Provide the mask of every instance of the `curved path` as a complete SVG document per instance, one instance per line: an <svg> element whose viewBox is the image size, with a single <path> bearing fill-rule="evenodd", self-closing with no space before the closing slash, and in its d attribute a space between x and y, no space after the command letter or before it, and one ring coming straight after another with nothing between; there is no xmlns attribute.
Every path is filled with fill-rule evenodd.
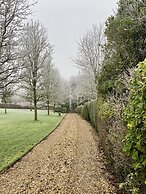
<svg viewBox="0 0 146 194"><path fill-rule="evenodd" d="M95 194L112 194L116 193L113 186L109 180L110 176L106 171L104 165L104 161L98 147L98 139L96 134L91 126L79 116L75 114L69 114L65 116L65 117L59 127L45 140L38 145L30 152L12 167L4 173L0 175L0 194L21 194L19 193L28 194Z"/></svg>

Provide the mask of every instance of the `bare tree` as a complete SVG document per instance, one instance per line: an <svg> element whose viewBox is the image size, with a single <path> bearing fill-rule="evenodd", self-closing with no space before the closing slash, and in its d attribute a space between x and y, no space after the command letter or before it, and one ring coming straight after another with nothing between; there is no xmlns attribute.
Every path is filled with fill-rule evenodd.
<svg viewBox="0 0 146 194"><path fill-rule="evenodd" d="M88 72L84 70L85 71L81 71L77 76L72 76L68 82L69 86L69 90L68 88L69 94L67 95L65 96L70 96L70 98L74 104L78 105L86 101L89 101L96 98L96 86L92 76Z"/></svg>
<svg viewBox="0 0 146 194"><path fill-rule="evenodd" d="M101 25L97 26L95 25L91 27L93 28L89 30L88 30L86 34L84 35L78 43L78 54L76 59L75 62L80 69L90 72L94 79L95 84L97 85L97 80L98 76L103 60L103 49L104 39L103 26Z"/></svg>
<svg viewBox="0 0 146 194"><path fill-rule="evenodd" d="M16 82L18 78L16 74L19 70L19 63L15 61L19 58L19 47L18 49L19 43L19 36L22 29L23 23L23 22L31 12L30 9L30 5L28 0L0 0L0 88L6 87L7 86L12 83ZM5 84L1 83L5 80L8 82L4 82Z"/></svg>
<svg viewBox="0 0 146 194"><path fill-rule="evenodd" d="M44 71L43 75L44 73L43 80L44 83L43 88L44 92L43 97L44 95L44 100L45 100L47 104L48 116L50 113L50 102L52 98L52 91L53 81L52 77L53 79L52 70L53 66L52 61L52 57L50 52L50 56L48 56L48 60L47 58L45 65L44 66Z"/></svg>
<svg viewBox="0 0 146 194"><path fill-rule="evenodd" d="M3 104L4 104L5 114L7 113L7 103L10 102L10 98L13 96L16 89L14 86L15 85L10 84L12 85L8 85L2 88L0 92L1 99ZM8 80L4 80L6 81L2 83L6 85L5 82Z"/></svg>
<svg viewBox="0 0 146 194"><path fill-rule="evenodd" d="M53 68L52 71L51 75L52 73L52 97L51 95L52 99L52 103L54 104L54 109L55 111L55 106L61 103L62 93L62 81L59 70L57 68Z"/></svg>
<svg viewBox="0 0 146 194"><path fill-rule="evenodd" d="M82 71L78 74L77 79L77 81L78 85L77 83L76 94L78 95L77 98L81 97L79 96L85 96L83 97L87 100L90 100L95 99L97 94L96 93L96 85L94 81L94 79L92 75L93 74L89 74L91 73L87 71Z"/></svg>
<svg viewBox="0 0 146 194"><path fill-rule="evenodd" d="M53 104L55 111L55 106L60 104L62 103L64 99L63 94L63 89L62 91L63 85L63 81L61 77L58 69L54 67L52 58L51 54L46 61L45 65L44 66L44 73L43 80L44 100L45 100L47 104L48 114L49 116L50 109L49 111L50 105L51 104Z"/></svg>
<svg viewBox="0 0 146 194"><path fill-rule="evenodd" d="M28 23L25 27L24 32L22 35L22 52L24 55L24 67L23 76L24 74L23 83L23 88L27 91L32 94L32 96L34 107L34 120L37 120L37 103L40 99L42 97L43 91L43 73L44 65L48 56L49 56L53 49L51 44L49 44L47 39L46 32L45 28L38 22L32 20L32 21Z"/></svg>

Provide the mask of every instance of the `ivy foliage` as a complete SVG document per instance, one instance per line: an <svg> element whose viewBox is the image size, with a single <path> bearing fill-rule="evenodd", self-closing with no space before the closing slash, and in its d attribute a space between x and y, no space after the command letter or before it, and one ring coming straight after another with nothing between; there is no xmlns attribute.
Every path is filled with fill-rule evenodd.
<svg viewBox="0 0 146 194"><path fill-rule="evenodd" d="M125 114L125 120L127 123L128 130L127 134L125 138L125 151L132 157L135 171L143 171L143 173L145 168L146 170L146 58L144 61L139 63L133 79L131 82L131 89L130 104L128 108L126 109Z"/></svg>

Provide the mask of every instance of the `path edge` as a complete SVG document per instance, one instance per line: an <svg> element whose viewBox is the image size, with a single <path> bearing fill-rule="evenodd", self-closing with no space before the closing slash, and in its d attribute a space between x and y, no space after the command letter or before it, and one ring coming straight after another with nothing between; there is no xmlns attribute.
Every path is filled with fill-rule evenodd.
<svg viewBox="0 0 146 194"><path fill-rule="evenodd" d="M1 170L0 169L0 174L4 174L5 173L18 162L20 162L23 158L25 156L29 153L38 145L47 139L56 129L60 126L62 122L65 118L67 114L65 114L60 121L54 128L55 129L51 129L53 130L49 132L51 133L49 133L42 139L38 142L31 148L25 153L17 159L9 164L9 165L5 167Z"/></svg>

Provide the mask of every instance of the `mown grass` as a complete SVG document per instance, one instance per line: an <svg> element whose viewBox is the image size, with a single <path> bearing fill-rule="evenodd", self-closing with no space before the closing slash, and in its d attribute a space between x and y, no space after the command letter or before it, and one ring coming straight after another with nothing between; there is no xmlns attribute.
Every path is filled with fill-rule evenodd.
<svg viewBox="0 0 146 194"><path fill-rule="evenodd" d="M51 114L52 115L48 116L46 111L38 111L38 115L39 121L33 121L33 112L32 112L28 110L8 110L8 114L3 114L4 110L1 109L0 112L0 171L4 169L8 166L13 163L20 158L33 147L50 133L57 125L61 121L62 117L63 116L59 117L58 114L51 113Z"/></svg>

